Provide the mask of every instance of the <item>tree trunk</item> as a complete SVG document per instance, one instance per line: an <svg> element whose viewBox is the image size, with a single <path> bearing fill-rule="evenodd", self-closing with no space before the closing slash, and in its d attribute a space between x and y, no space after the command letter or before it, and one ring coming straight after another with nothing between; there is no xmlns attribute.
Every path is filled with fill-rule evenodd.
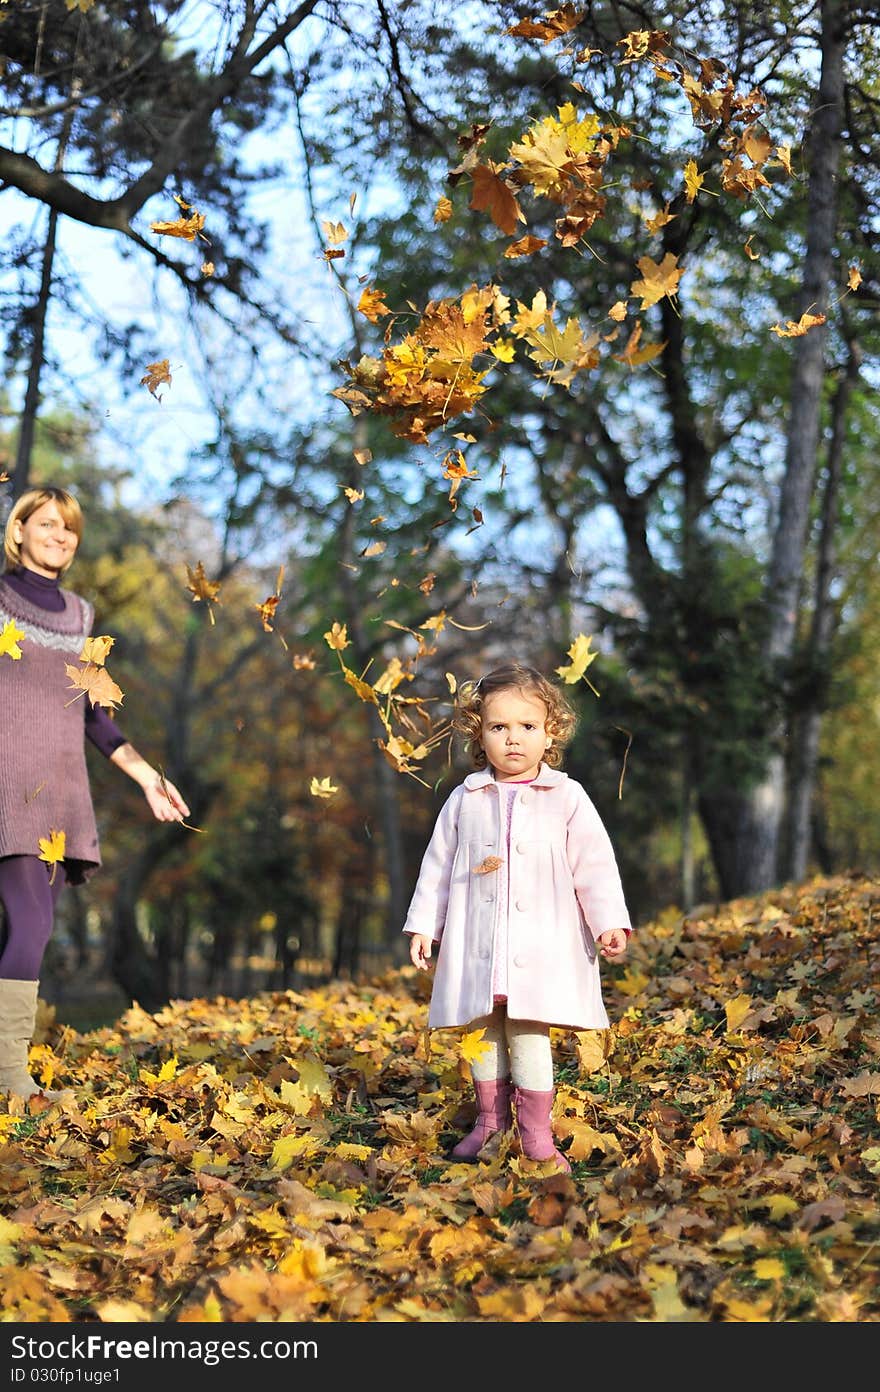
<svg viewBox="0 0 880 1392"><path fill-rule="evenodd" d="M30 486L30 473L36 422L40 401L40 380L44 363L46 325L51 294L59 215L55 207L50 207L42 259L40 288L33 314L33 329L29 369L11 490L13 501L17 500ZM65 117L56 153L54 168L56 173L61 172L76 109L75 100L82 84L75 78L71 94L72 100Z"/></svg>
<svg viewBox="0 0 880 1392"><path fill-rule="evenodd" d="M827 678L837 614L830 592L835 559L835 536L839 514L839 494L842 471L847 411L852 392L860 372L861 354L857 344L851 342L847 366L836 391L832 411L832 432L828 455L816 572L813 621L806 655L804 683L799 710L793 725L790 759L790 787L785 869L786 878L797 881L806 874L810 850L811 808L818 764L822 717L827 698Z"/></svg>
<svg viewBox="0 0 880 1392"><path fill-rule="evenodd" d="M826 327L820 323L795 340L785 468L766 591L769 620L765 656L777 690L782 690L795 649L801 582L818 454ZM809 187L806 249L797 318L806 311L817 316L826 314L833 271L833 251L837 219L847 17L847 0L821 0L821 78L810 131L808 154ZM770 751L762 779L747 792L736 842L736 878L738 893L758 893L776 884L779 871L779 848L785 804L785 698L773 702L768 726Z"/></svg>

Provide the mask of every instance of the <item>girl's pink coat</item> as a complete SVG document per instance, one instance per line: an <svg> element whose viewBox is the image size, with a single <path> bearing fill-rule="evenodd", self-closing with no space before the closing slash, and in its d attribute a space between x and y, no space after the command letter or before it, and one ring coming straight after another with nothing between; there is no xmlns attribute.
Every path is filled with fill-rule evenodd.
<svg viewBox="0 0 880 1392"><path fill-rule="evenodd" d="M508 1016L576 1029L607 1028L609 1023L602 997L595 939L610 928L632 931L615 856L605 827L581 784L542 763L535 781L518 790L513 811L509 853ZM492 773L488 770L470 774L450 795L439 814L423 860L403 931L424 934L439 944L428 1021L430 1027L463 1026L493 1011L493 948L498 907L497 875L506 872L508 853L501 817L501 795ZM476 874L476 868L493 855L505 862L499 871Z"/></svg>

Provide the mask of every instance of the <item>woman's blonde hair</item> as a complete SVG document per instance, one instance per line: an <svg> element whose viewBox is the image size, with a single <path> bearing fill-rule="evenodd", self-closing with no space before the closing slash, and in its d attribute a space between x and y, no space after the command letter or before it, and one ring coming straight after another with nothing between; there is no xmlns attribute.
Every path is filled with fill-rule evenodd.
<svg viewBox="0 0 880 1392"><path fill-rule="evenodd" d="M545 727L553 742L543 756L544 762L555 768L562 763L563 749L574 733L577 717L562 690L532 667L515 662L494 669L476 681L465 681L458 689L453 720L454 728L466 740L475 769L484 769L488 762L481 740L483 704L488 697L503 691L516 690L529 697L539 699L547 708Z"/></svg>
<svg viewBox="0 0 880 1392"><path fill-rule="evenodd" d="M84 522L81 508L77 499L63 488L52 486L31 488L22 494L12 507L6 523L4 543L4 549L7 571L22 564L19 544L13 539L13 529L16 522L25 523L42 505L54 501L65 524L74 531L79 542L82 537ZM68 569L74 558L60 570L61 575Z"/></svg>

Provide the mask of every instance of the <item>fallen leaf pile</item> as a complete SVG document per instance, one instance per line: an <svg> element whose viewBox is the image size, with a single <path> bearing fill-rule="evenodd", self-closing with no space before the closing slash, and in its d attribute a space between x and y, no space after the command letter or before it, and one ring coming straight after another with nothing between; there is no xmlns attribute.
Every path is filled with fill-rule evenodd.
<svg viewBox="0 0 880 1392"><path fill-rule="evenodd" d="M668 913L637 930L624 963L603 968L611 1031L555 1032L558 1140L572 1162L571 1176L523 1159L509 1134L477 1165L449 1162L448 1151L470 1122L470 1087L459 1057L460 1031L425 1032L430 979L403 967L370 980L231 999L177 1001L152 1016L134 1005L115 1026L80 1036L51 1024L48 1041L33 1046L30 1065L45 1082L71 1090L59 1100L0 1103L1 1319L5 1321L196 1322L488 1321L863 1322L880 1318L878 1180L880 1170L879 880L852 874L702 910Z"/></svg>

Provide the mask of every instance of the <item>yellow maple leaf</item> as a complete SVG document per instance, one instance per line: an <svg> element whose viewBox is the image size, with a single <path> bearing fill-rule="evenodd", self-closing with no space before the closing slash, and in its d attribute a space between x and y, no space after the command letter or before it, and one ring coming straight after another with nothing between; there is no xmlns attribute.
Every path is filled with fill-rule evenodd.
<svg viewBox="0 0 880 1392"><path fill-rule="evenodd" d="M51 829L48 838L38 838L40 853L38 858L53 866L50 878L50 884L54 883L57 864L64 860L66 848L66 834L63 830Z"/></svg>
<svg viewBox="0 0 880 1392"><path fill-rule="evenodd" d="M858 288L862 281L862 276L858 264L853 264L849 269L847 282L849 290L854 290Z"/></svg>
<svg viewBox="0 0 880 1392"><path fill-rule="evenodd" d="M349 642L347 635L347 626L334 622L330 630L324 633L323 637L330 648L338 651L342 651L348 646Z"/></svg>
<svg viewBox="0 0 880 1392"><path fill-rule="evenodd" d="M459 1052L462 1058L469 1062L482 1058L490 1049L490 1044L484 1040L485 1028L479 1028L464 1035L460 1041Z"/></svg>
<svg viewBox="0 0 880 1392"><path fill-rule="evenodd" d="M671 298L676 295L683 268L678 268L677 259L672 253L667 252L660 264L647 255L639 258L637 264L642 273L643 278L634 281L630 287L633 294L642 297L641 309L644 309L656 303L665 296Z"/></svg>
<svg viewBox="0 0 880 1392"><path fill-rule="evenodd" d="M591 651L592 636L588 636L581 633L577 635L567 650L567 655L571 660L569 664L561 666L556 669L556 674L560 676L566 684L574 684L582 678L587 681L585 674L587 669L598 656L598 652ZM588 680L588 684L595 691L591 684Z"/></svg>
<svg viewBox="0 0 880 1392"><path fill-rule="evenodd" d="M524 19L506 29L507 35L536 38L546 43L575 28L587 12L567 2L558 9L544 12L542 20Z"/></svg>
<svg viewBox="0 0 880 1392"><path fill-rule="evenodd" d="M314 796L324 798L329 798L339 791L338 786L332 784L330 775L320 780L316 777L312 777L310 784L310 793Z"/></svg>
<svg viewBox="0 0 880 1392"><path fill-rule="evenodd" d="M497 871L504 863L502 859L496 856L488 856L472 869L472 874L479 875L486 875Z"/></svg>
<svg viewBox="0 0 880 1392"><path fill-rule="evenodd" d="M696 161L692 159L686 162L684 169L684 177L686 189L687 202L692 204L704 181L704 176L698 172Z"/></svg>
<svg viewBox="0 0 880 1392"><path fill-rule="evenodd" d="M753 1005L751 996L741 993L727 1002L725 1006L725 1010L727 1021L727 1033L735 1032L744 1019L751 1013Z"/></svg>
<svg viewBox="0 0 880 1392"><path fill-rule="evenodd" d="M453 206L451 201L445 196L441 196L436 203L433 215L433 220L437 223L443 223L449 220L453 211Z"/></svg>
<svg viewBox="0 0 880 1392"><path fill-rule="evenodd" d="M24 631L18 630L13 620L9 620L4 625L3 629L0 633L0 655L5 655L14 660L21 660L22 652L17 642L25 637Z"/></svg>
<svg viewBox="0 0 880 1392"><path fill-rule="evenodd" d="M80 654L80 661L89 662L99 665L103 665L109 652L115 641L113 637L106 635L102 635L87 638Z"/></svg>
<svg viewBox="0 0 880 1392"><path fill-rule="evenodd" d="M205 600L209 605L209 615L211 623L214 624L213 604L220 603L218 596L221 586L220 582L208 580L203 563L200 559L195 569L186 564L188 580L187 588L192 592L194 602Z"/></svg>

